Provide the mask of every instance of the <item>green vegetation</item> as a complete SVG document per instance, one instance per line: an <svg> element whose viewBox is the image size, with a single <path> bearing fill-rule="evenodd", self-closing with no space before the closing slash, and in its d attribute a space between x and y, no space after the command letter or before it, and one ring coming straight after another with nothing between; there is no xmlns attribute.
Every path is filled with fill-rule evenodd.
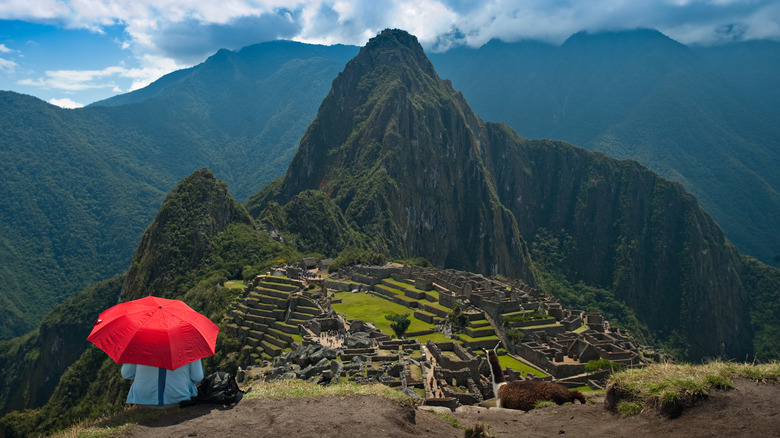
<svg viewBox="0 0 780 438"><path fill-rule="evenodd" d="M545 407L556 406L555 402L548 400L544 400L542 401L538 401L534 403L534 409L543 408Z"/></svg>
<svg viewBox="0 0 780 438"><path fill-rule="evenodd" d="M102 311L116 303L125 276L117 276L111 279L101 282L75 294L54 308L44 319L38 329L23 337L0 342L0 390L0 413L23 409L26 402L42 406L55 390L61 376L72 363L79 359L86 347L85 338L92 328L96 317ZM18 389L25 388L25 392Z"/></svg>
<svg viewBox="0 0 780 438"><path fill-rule="evenodd" d="M235 196L242 200L283 173L305 130L330 87L332 80L357 51L357 46L322 46L276 41L233 52L226 51L197 66L168 75L145 88L82 109L64 110L29 96L0 91L0 137L3 145L0 155L4 164L0 184L0 234L4 243L0 248L0 309L0 340L19 336L36 327L46 313L76 291L126 270L142 233L151 222L166 193L194 169L206 166L229 183Z"/></svg>
<svg viewBox="0 0 780 438"><path fill-rule="evenodd" d="M446 338L444 334L440 332L435 332L426 335L416 336L416 337L421 343L425 343L429 340L436 342L448 342L454 340L452 339Z"/></svg>
<svg viewBox="0 0 780 438"><path fill-rule="evenodd" d="M453 308L448 314L445 320L451 324L453 333L462 333L468 324L469 322L468 317L462 310L462 304L458 301Z"/></svg>
<svg viewBox="0 0 780 438"><path fill-rule="evenodd" d="M435 413L448 422L454 427L458 428L462 428L462 427L458 419L444 412L435 411L437 412Z"/></svg>
<svg viewBox="0 0 780 438"><path fill-rule="evenodd" d="M360 249L353 247L349 247L342 250L330 266L329 270L336 273L340 268L357 264L365 264L380 265L385 263L385 258L382 254L366 249Z"/></svg>
<svg viewBox="0 0 780 438"><path fill-rule="evenodd" d="M503 354L498 355L499 363L502 369L508 367L518 372L523 376L525 376L529 373L533 373L537 377L541 378L549 376L548 374L541 370L537 368L531 366L510 356Z"/></svg>
<svg viewBox="0 0 780 438"><path fill-rule="evenodd" d="M525 337L525 333L523 331L516 329L506 329L505 328L504 333L509 341L515 344L520 343L523 339Z"/></svg>
<svg viewBox="0 0 780 438"><path fill-rule="evenodd" d="M340 292L335 294L335 298L343 302L333 304L334 310L348 319L357 319L367 322L371 322L378 329L385 333L392 333L391 322L384 318L386 315L397 314L402 314L408 312L408 308L403 306L369 294L363 293ZM411 323L407 331L415 332L433 329L432 325L419 320L415 318L410 318Z"/></svg>
<svg viewBox="0 0 780 438"><path fill-rule="evenodd" d="M537 312L533 312L529 315L524 314L520 315L515 315L509 316L505 318L503 323L504 327L510 327L513 323L518 322L522 322L534 320L547 318L547 315Z"/></svg>
<svg viewBox="0 0 780 438"><path fill-rule="evenodd" d="M343 381L337 384L325 386L299 380L280 380L282 381L266 382L252 385L250 390L243 398L252 399L268 398L273 399L296 398L311 398L327 396L338 396L345 397L361 395L369 395L382 397L393 400L402 405L409 406L413 404L409 397L394 389L382 384L362 385ZM127 407L119 412L89 421L83 421L78 424L53 435L62 438L75 436L84 437L104 437L121 435L125 431L131 430L134 424L153 420L167 414L163 411L153 411Z"/></svg>
<svg viewBox="0 0 780 438"><path fill-rule="evenodd" d="M34 382L28 387L37 394L40 408L11 413L0 419L0 429L11 435L29 436L55 430L81 420L86 421L116 412L122 408L130 383L120 378L119 366L96 347L88 348L84 339L98 313L116 303L123 286L125 294L120 299L127 300L150 294L182 299L195 309L216 321L220 320L228 305L242 290L223 286L230 276L239 280L244 272L263 271L281 257L298 260L300 255L288 249L253 227L245 210L230 197L224 184L216 180L211 171L199 170L185 180L165 199L154 223L147 229L126 278L122 276L76 295L61 305L62 309L47 316L52 325L43 324L38 337L31 336L22 342L8 342L9 353L0 355L0 361L5 361L3 377L13 378L15 382L4 382L5 403L13 402L10 394L20 395L19 382ZM207 371L219 369L235 369L240 343L221 332L217 342L217 354L204 361ZM48 355L54 344L63 349L56 358ZM47 389L45 376L53 377ZM4 404L5 409L19 406Z"/></svg>
<svg viewBox="0 0 780 438"><path fill-rule="evenodd" d="M630 160L620 161L552 140L527 141L501 123L483 123L448 82L441 81L413 37L395 29L375 38L339 78L304 136L299 137L317 109L301 110L300 99L272 98L279 88L322 98L333 75L311 81L312 88L295 88L295 71L334 71L333 62L316 57L283 64L247 62L239 54L223 51L203 65L168 76L150 88L103 104L115 107L64 111L15 93L0 93L4 145L1 163L10 163L2 181L0 283L0 338L25 332L48 309L62 302L64 312L51 312L50 323L23 337L0 343L0 364L10 380L1 389L7 395L17 380L25 383L23 410L0 419L1 430L11 435L41 435L80 420L88 421L121 410L129 383L118 378L118 366L97 349L57 336L67 330L82 334L90 317L106 307L101 300L126 300L150 294L182 299L217 321L241 289L223 286L263 271L278 259L299 260L302 253L339 254L333 268L355 263L424 257L436 266L517 277L557 297L566 307L602 313L613 325L627 328L641 343L665 345L678 357L695 359L721 353L737 358L757 352L763 360L778 356L778 271L740 256L690 194ZM560 126L580 122L591 130L587 141L621 151L631 138L636 145L665 144L673 157L699 156L696 144L750 146L750 160L776 169L760 135L762 121L751 119L726 131L752 132L756 141L721 135L719 117L706 118L719 129L687 135L683 146L656 136L676 129L648 129L646 123L605 126L611 115L581 110ZM615 386L641 405L678 405L715 387L727 387L735 372L708 371L702 378L673 373L644 385L616 379ZM370 322L387 333L393 329L385 314L406 312L407 308L361 294L341 294L340 314ZM763 176L736 183L728 178L714 182L738 187L741 200L769 199L767 215L755 214L749 220L772 220L777 202ZM218 339L218 353L206 361L207 368L234 368L239 362L239 341L223 334ZM228 174L242 199L279 174L301 140L286 177L264 188L244 206L234 200L216 174ZM137 243L127 274L64 302L74 291L124 269ZM165 192L194 167L211 165L186 177L165 198L155 220L147 227ZM270 223L294 247L277 242L257 228ZM729 159L708 163L715 175L724 167L739 169ZM460 310L449 315L456 329L469 326ZM232 77L252 78L236 89L223 79L229 70ZM680 98L678 111L697 114L690 98ZM755 368L736 372L762 379L777 379ZM431 325L411 317L409 331L429 330ZM287 118L297 120L287 127L258 121ZM378 59L378 49L390 63L361 71ZM672 87L662 88L658 98L677 97ZM648 98L646 112L658 114L656 101ZM55 389L39 383L61 376ZM495 339L460 335L464 341ZM612 108L619 114L644 114ZM284 79L273 73L285 66Z"/></svg>
<svg viewBox="0 0 780 438"><path fill-rule="evenodd" d="M604 358L589 361L585 366L585 371L591 373L589 372L604 371L611 371L613 372L621 370L621 365Z"/></svg>
<svg viewBox="0 0 780 438"><path fill-rule="evenodd" d="M623 416L649 408L658 408L673 412L692 401L706 396L712 390L733 388L732 379L743 378L760 382L780 382L780 363L761 364L755 365L716 361L700 365L682 364L654 364L641 369L632 369L611 374L608 385L608 391L612 391L619 397L616 407Z"/></svg>
<svg viewBox="0 0 780 438"><path fill-rule="evenodd" d="M682 183L712 215L742 252L771 263L780 246L780 229L768 225L780 219L780 199L777 195L777 154L778 124L773 122L779 110L776 87L772 85L777 56L765 54L746 43L689 50L656 31L636 30L626 32L578 33L561 46L536 42L494 43L475 49L463 48L429 55L440 76L451 79L477 113L485 120L502 120L527 138L557 138L622 159L635 159L665 177ZM717 63L702 62L699 54L710 54L707 60L720 59ZM763 99L766 105L756 105L755 98ZM730 82L724 80L724 72L728 72ZM548 190L557 182L552 177Z"/></svg>
<svg viewBox="0 0 780 438"><path fill-rule="evenodd" d="M776 297L780 287L780 270L766 265L751 257L743 256L740 275L746 290L750 292L748 297L750 321L754 334L755 357L763 361L780 359L780 343L776 340L780 339L780 300Z"/></svg>
<svg viewBox="0 0 780 438"><path fill-rule="evenodd" d="M390 327L398 339L403 338L411 322L409 318L409 313L398 314L396 313L391 313L393 314L385 315L385 319L391 322Z"/></svg>
<svg viewBox="0 0 780 438"><path fill-rule="evenodd" d="M623 417L628 417L632 416L637 415L642 412L643 408L642 404L638 402L629 402L621 401L617 407L617 412Z"/></svg>

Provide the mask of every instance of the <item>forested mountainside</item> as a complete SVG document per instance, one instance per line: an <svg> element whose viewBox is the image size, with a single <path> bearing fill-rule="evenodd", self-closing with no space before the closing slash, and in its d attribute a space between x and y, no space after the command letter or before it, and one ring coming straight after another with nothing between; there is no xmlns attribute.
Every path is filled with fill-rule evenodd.
<svg viewBox="0 0 780 438"><path fill-rule="evenodd" d="M62 110L30 97L2 91L0 101L0 134L4 199L0 200L0 265L6 281L0 284L0 302L8 310L0 319L0 340L21 334L34 327L50 307L93 281L108 278L126 267L135 243L167 191L179 180L197 168L209 167L228 183L238 199L245 199L284 171L333 78L359 49L351 46L319 46L275 40L233 52L222 50L201 65L169 74L145 88L76 110ZM773 66L780 62L780 43L754 42L690 50L654 31L640 31L576 35L559 47L536 42L490 43L478 49L458 49L430 56L441 77L451 78L485 120L507 121L522 136L564 139L583 147L601 149L618 158L631 157L685 186L708 210L742 252L776 265L778 209L777 178L777 81Z"/></svg>
<svg viewBox="0 0 780 438"><path fill-rule="evenodd" d="M537 286L537 268L548 282L585 285L607 291L612 299L629 307L657 342L673 343L687 358L698 359L710 356L742 357L754 350L746 294L738 274L740 256L709 216L679 184L668 181L633 161L620 161L554 140L525 140L504 124L485 123L474 114L461 94L439 78L415 38L402 31L385 31L370 41L339 75L304 137L285 177L248 201L249 213L285 233L292 224L276 220L274 213L306 192L317 189L329 197L351 228L341 234L357 233L368 248L398 258L423 256L436 266L515 277ZM297 224L297 237L307 242L305 224ZM529 245L537 254L532 263Z"/></svg>
<svg viewBox="0 0 780 438"><path fill-rule="evenodd" d="M70 423L78 418L95 417L122 407L130 383L121 379L118 366L107 355L86 340L99 313L117 303L150 294L180 299L218 323L228 305L242 290L222 287L228 277L252 276L267 269L279 258L300 259L301 255L256 229L243 206L227 193L227 184L218 180L210 170L200 169L184 179L167 195L156 216L141 239L128 272L79 292L54 308L45 318L40 328L23 337L0 342L0 415L12 410L29 409L24 412L12 412L0 420L0 436L28 436ZM221 332L218 339L218 354L209 359L217 368L228 369L219 362L229 355L235 360L237 349L224 345L225 337Z"/></svg>
<svg viewBox="0 0 780 438"><path fill-rule="evenodd" d="M561 47L531 41L512 43L493 41L478 49L460 48L429 56L441 76L452 80L455 89L461 90L478 115L487 120L506 122L524 137L559 139L618 158L632 158L665 177L681 183L717 221L740 251L776 265L780 262L780 229L771 224L780 223L780 110L778 106L778 76L774 73L780 61L780 42L749 42L691 49L653 30L630 31L574 34Z"/></svg>
<svg viewBox="0 0 780 438"><path fill-rule="evenodd" d="M0 339L8 339L33 329L53 306L77 290L125 270L139 238L168 191L181 179L202 166L216 170L236 194L244 198L279 176L288 163L307 124L311 121L333 78L358 48L345 46L319 46L280 41L248 47L238 52L220 51L201 65L165 76L148 87L77 110L60 109L28 96L0 91L0 193L0 275L0 305L6 310L0 317Z"/></svg>
<svg viewBox="0 0 780 438"><path fill-rule="evenodd" d="M762 360L780 357L777 344L780 271L739 253L685 189L630 160L618 160L555 140L527 140L502 123L483 122L450 83L441 80L412 35L388 30L370 42L338 77L305 133L286 175L251 198L246 205L252 217L228 195L227 185L205 168L194 172L171 191L138 246L128 273L90 287L66 300L47 316L39 331L0 344L0 363L15 382L25 382L25 394L2 386L2 409L38 406L54 391L48 403L38 410L7 415L1 422L39 431L81 417L98 415L119 406L128 386L118 379L118 366L84 340L92 318L111 302L149 292L184 300L217 321L235 293L219 286L226 278L247 278L280 258L297 259L301 251L331 255L354 248L383 252L392 257L426 257L440 267L472 267L475 272L513 275L558 296L569 307L598 311L620 324L635 324L645 339L658 341L689 360L711 355L740 358L754 353ZM61 110L25 96L2 92L7 111L0 112L2 130L27 141L3 158L4 173L19 175L16 186L36 187L35 198L15 198L3 214L28 203L45 212L58 211L59 194L70 201L66 186L75 185L89 196L72 195L74 205L93 207L108 216L89 195L102 189L99 169L108 168L118 181L110 190L127 191L123 178L138 184L128 198L147 192L147 203L159 204L172 176L159 168L161 162L179 170L219 155L204 146L222 130L208 128L213 107L191 96L185 100L201 121L175 126L161 108L171 92L206 91L183 82L204 66L168 76L148 90L78 111ZM79 236L81 222L96 223L76 210L63 229L53 213L46 231L62 241ZM98 160L72 180L52 177L63 171L34 173L44 156L63 169ZM23 253L26 239L13 242L3 237L3 257L48 257L47 248ZM274 241L258 229L259 221L274 225L296 249ZM17 278L45 281L48 276L9 271ZM134 155L151 151L152 164L139 165ZM224 51L212 59L229 62L236 53ZM161 138L147 134L145 122L158 118L152 125ZM19 215L3 224L15 229L23 215ZM106 125L116 129L110 135L101 130ZM291 62L305 70L306 60ZM169 101L171 112L182 112Z"/></svg>

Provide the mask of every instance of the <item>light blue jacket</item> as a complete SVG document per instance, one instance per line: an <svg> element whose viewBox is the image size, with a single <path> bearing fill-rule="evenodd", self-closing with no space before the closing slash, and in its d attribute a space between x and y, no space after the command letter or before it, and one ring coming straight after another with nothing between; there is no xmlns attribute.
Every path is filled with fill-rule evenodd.
<svg viewBox="0 0 780 438"><path fill-rule="evenodd" d="M123 378L134 380L127 397L127 403L145 405L162 405L174 403L189 399L197 394L197 385L204 377L204 371L200 360L196 360L172 371L167 369L135 364L122 364L121 373Z"/></svg>

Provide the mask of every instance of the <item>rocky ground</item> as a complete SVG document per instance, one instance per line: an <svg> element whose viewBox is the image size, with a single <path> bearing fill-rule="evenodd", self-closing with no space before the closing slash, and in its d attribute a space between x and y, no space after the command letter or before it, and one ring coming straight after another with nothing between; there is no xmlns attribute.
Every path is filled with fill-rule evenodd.
<svg viewBox="0 0 780 438"><path fill-rule="evenodd" d="M713 391L709 397L686 410L680 418L670 420L653 411L647 411L631 418L622 418L604 409L603 399L595 398L584 404L545 407L528 412L469 406L450 413L449 409L437 408L459 423L455 428L445 416L420 408L404 407L383 397L365 396L270 399L246 399L229 408L201 405L167 412L158 419L134 426L121 436L137 437L320 437L463 437L465 429L479 423L488 426L492 436L503 437L515 436L542 437L569 435L580 437L630 437L635 438L665 436L691 437L710 436L777 436L780 430L780 385L764 384L737 379L735 391Z"/></svg>

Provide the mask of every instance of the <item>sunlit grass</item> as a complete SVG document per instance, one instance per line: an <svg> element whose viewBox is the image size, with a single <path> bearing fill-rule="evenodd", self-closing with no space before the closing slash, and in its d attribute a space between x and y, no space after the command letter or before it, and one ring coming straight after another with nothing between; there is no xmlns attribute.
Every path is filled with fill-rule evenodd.
<svg viewBox="0 0 780 438"><path fill-rule="evenodd" d="M548 376L548 374L541 370L531 366L510 356L506 355L499 355L498 357L501 368L504 369L508 367L518 372L525 377L529 373L533 373L535 376L540 378Z"/></svg>
<svg viewBox="0 0 780 438"><path fill-rule="evenodd" d="M245 287L243 281L239 280L230 280L225 282L224 287L230 289L236 289L243 290Z"/></svg>
<svg viewBox="0 0 780 438"><path fill-rule="evenodd" d="M341 382L335 385L319 385L313 382L308 382L298 379L290 379L268 382L260 382L252 385L251 391L244 395L246 399L270 398L277 399L296 397L339 396L364 395L370 395L386 397L404 403L410 402L410 398L397 390L382 384L359 384L351 382Z"/></svg>
<svg viewBox="0 0 780 438"><path fill-rule="evenodd" d="M339 292L335 296L336 299L340 299L342 303L333 303L332 306L336 312L343 315L348 319L357 319L367 322L371 322L374 326L385 334L392 335L393 332L390 326L391 322L384 318L385 316L394 313L403 314L408 312L411 323L407 331L412 332L423 331L432 329L433 325L425 322L413 317L413 310L406 307L387 300L364 293Z"/></svg>
<svg viewBox="0 0 780 438"><path fill-rule="evenodd" d="M435 332L427 335L416 336L416 340L417 339L423 344L427 343L428 340L438 343L445 342L450 342L454 340L452 339L446 338L444 334L440 332Z"/></svg>
<svg viewBox="0 0 780 438"><path fill-rule="evenodd" d="M712 389L733 389L732 379L743 378L760 382L780 382L780 363L752 364L716 361L701 365L680 364L653 364L641 369L631 369L613 374L609 380L608 387L620 395L621 400L618 409L624 415L631 412L638 412L648 407L660 407L666 405L683 403L707 396Z"/></svg>
<svg viewBox="0 0 780 438"><path fill-rule="evenodd" d="M396 279L390 278L386 278L384 281L393 285L407 289L410 291L424 293L422 292L427 292L419 289L418 289L412 284L407 283L395 280Z"/></svg>

